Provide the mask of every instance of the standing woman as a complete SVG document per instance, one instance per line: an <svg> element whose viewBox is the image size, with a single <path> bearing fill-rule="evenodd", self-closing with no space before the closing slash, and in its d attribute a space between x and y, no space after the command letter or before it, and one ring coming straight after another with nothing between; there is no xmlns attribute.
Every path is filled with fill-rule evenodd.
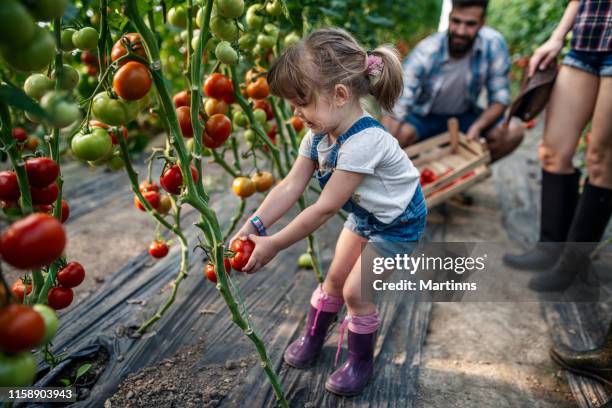
<svg viewBox="0 0 612 408"><path fill-rule="evenodd" d="M555 243L568 242L599 242L609 221L612 210L612 0L571 0L568 4L562 19L549 40L538 48L530 59L529 75L533 75L537 69L544 69L557 57L564 45L566 35L572 29L571 49L564 59L553 89L547 112L543 140L538 152L542 168L540 244L533 249L521 255L506 255L504 259L508 265L521 269L543 271L529 281L530 288L539 291L555 291L567 288L581 270L585 272L589 266L589 251L576 252ZM579 196L580 171L574 168L572 162L580 137L589 121L592 125L590 138L586 153L586 163L588 178L581 196Z"/></svg>

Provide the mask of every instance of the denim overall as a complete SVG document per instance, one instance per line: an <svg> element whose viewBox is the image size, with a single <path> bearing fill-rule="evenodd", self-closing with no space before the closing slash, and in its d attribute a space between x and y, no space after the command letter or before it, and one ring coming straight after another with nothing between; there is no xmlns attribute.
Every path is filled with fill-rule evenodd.
<svg viewBox="0 0 612 408"><path fill-rule="evenodd" d="M384 223L380 221L371 213L356 203L352 197L341 207L350 214L344 226L372 242L414 242L418 241L423 232L426 220L427 210L423 194L419 184L410 202L403 213L390 223ZM326 161L325 170L318 169L314 175L323 189L327 184L337 164L337 158L341 145L352 136L368 128L375 127L385 129L380 123L371 117L365 116L356 122L343 134L338 137ZM313 140L310 155L312 160L319 164L317 147L326 134L315 134Z"/></svg>

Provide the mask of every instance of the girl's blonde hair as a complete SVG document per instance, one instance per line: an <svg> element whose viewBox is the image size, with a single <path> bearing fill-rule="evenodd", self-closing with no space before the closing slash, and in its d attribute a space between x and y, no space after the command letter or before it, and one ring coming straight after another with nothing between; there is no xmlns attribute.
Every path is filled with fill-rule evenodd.
<svg viewBox="0 0 612 408"><path fill-rule="evenodd" d="M393 46L382 45L368 54L347 31L337 28L316 29L300 42L284 51L271 67L268 74L268 80L272 94L294 100L301 104L307 104L314 100L319 93L333 91L336 84L342 84L348 87L352 94L358 98L370 94L374 96L384 110L390 111L401 94L403 87L403 73L397 50ZM368 55L378 56L382 60L383 68L378 77L372 78L368 72Z"/></svg>

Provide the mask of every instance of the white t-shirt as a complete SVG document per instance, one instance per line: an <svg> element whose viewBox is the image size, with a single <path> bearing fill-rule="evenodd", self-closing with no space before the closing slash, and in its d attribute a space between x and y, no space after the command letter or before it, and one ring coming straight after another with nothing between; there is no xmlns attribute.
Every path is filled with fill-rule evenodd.
<svg viewBox="0 0 612 408"><path fill-rule="evenodd" d="M353 194L353 199L357 204L371 213L380 221L384 223L389 223L402 214L411 200L419 184L419 172L400 147L398 141L384 129L374 127L363 130L351 136L339 149L336 169L366 174L364 178ZM325 135L317 146L319 165L320 170L326 170L323 166L333 147L329 135ZM299 154L309 158L314 134L309 130L300 143Z"/></svg>

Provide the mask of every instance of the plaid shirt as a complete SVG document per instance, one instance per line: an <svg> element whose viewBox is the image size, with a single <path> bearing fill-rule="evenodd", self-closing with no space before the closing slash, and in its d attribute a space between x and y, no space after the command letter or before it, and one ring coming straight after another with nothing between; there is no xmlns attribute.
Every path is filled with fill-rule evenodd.
<svg viewBox="0 0 612 408"><path fill-rule="evenodd" d="M408 56L404 63L404 88L403 93L393 109L393 115L398 119L403 119L407 114L412 113L424 116L430 113L433 101L441 90L442 82L441 74L443 65L450 60L448 49L448 35L446 30L432 35L420 42ZM467 85L466 94L471 105L476 107L479 94L484 86L487 90L489 105L496 102L509 106L511 99L509 82L510 58L506 45L502 35L491 28L484 27L480 29L471 51L470 64L471 69L465 73L467 77Z"/></svg>
<svg viewBox="0 0 612 408"><path fill-rule="evenodd" d="M608 52L612 51L612 1L608 0L580 0L580 4L573 28L571 43L572 48L579 51L600 52Z"/></svg>

